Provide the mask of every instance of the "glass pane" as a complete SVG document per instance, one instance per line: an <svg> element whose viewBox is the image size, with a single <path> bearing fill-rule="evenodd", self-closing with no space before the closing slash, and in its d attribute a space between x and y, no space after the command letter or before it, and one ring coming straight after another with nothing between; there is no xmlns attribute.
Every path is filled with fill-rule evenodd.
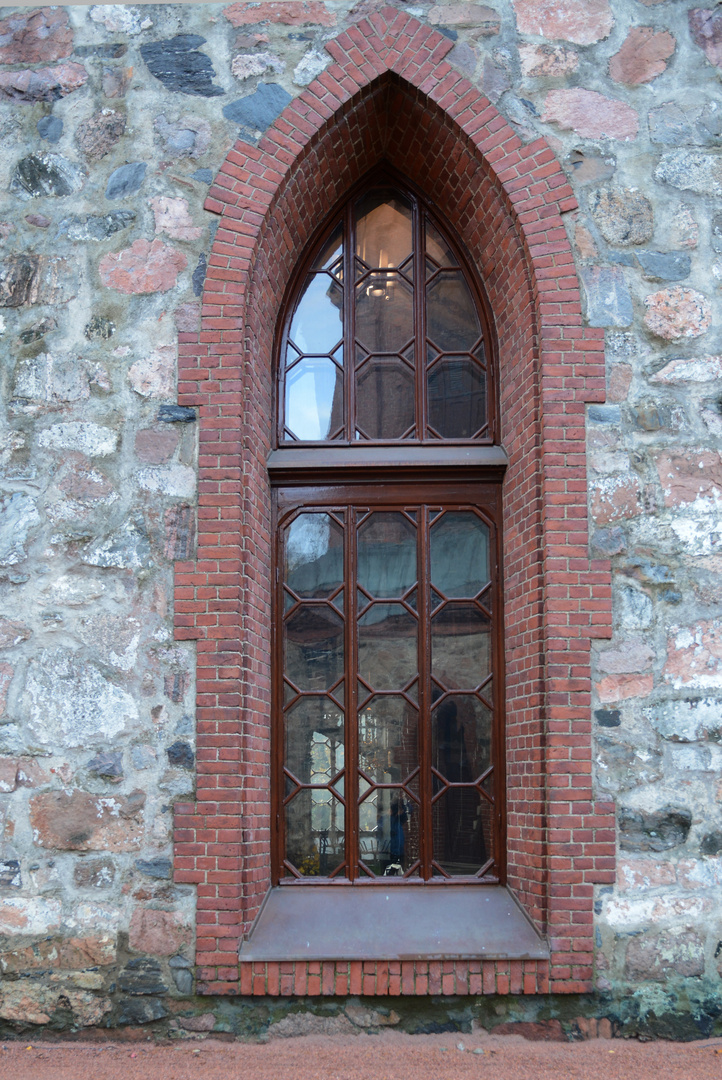
<svg viewBox="0 0 722 1080"><path fill-rule="evenodd" d="M401 690L417 673L417 623L415 618L399 604L374 604L358 622L358 669L360 677L376 690Z"/></svg>
<svg viewBox="0 0 722 1080"><path fill-rule="evenodd" d="M486 425L486 376L484 370L468 357L452 357L439 361L427 374L429 424L444 438L469 438Z"/></svg>
<svg viewBox="0 0 722 1080"><path fill-rule="evenodd" d="M327 358L301 359L286 375L285 412L285 425L298 440L317 441L326 439L343 424L343 374L332 360Z"/></svg>
<svg viewBox="0 0 722 1080"><path fill-rule="evenodd" d="M370 439L389 439L400 438L414 423L415 413L414 374L402 361L394 359L372 359L366 363L357 376L357 423Z"/></svg>
<svg viewBox="0 0 722 1080"><path fill-rule="evenodd" d="M411 254L413 246L411 205L394 193L376 191L364 196L356 205L356 254L373 268L397 267Z"/></svg>
<svg viewBox="0 0 722 1080"><path fill-rule="evenodd" d="M302 784L329 784L344 766L344 718L340 710L326 697L303 698L289 709L284 718L285 730L285 766Z"/></svg>
<svg viewBox="0 0 722 1080"><path fill-rule="evenodd" d="M344 624L342 618L328 605L307 605L303 604L285 620L284 641L285 674L300 690L322 692L334 685L343 674L344 664Z"/></svg>
<svg viewBox="0 0 722 1080"><path fill-rule="evenodd" d="M314 261L313 269L328 269L342 256L343 250L343 227L340 223L334 230Z"/></svg>
<svg viewBox="0 0 722 1080"><path fill-rule="evenodd" d="M446 605L435 614L432 620L431 644L432 650L432 675L448 689L473 689L489 675L491 667L491 621L473 604L450 603Z"/></svg>
<svg viewBox="0 0 722 1080"><path fill-rule="evenodd" d="M298 516L285 530L284 547L285 560L284 581L300 598L322 598L334 591L343 582L343 530L326 514L305 513ZM338 598L335 603L339 606Z"/></svg>
<svg viewBox="0 0 722 1080"><path fill-rule="evenodd" d="M343 289L335 279L324 273L310 275L296 307L290 330L290 338L302 353L320 354L332 352L343 336Z"/></svg>
<svg viewBox="0 0 722 1080"><path fill-rule="evenodd" d="M415 527L400 513L381 512L370 515L359 528L357 552L358 566L358 584L372 596L380 598L399 598L415 584L417 575L417 545Z"/></svg>
<svg viewBox="0 0 722 1080"><path fill-rule="evenodd" d="M359 846L361 859L374 874L385 876L400 876L418 858L419 844L419 819L418 806L400 789L376 789L359 805Z"/></svg>
<svg viewBox="0 0 722 1080"><path fill-rule="evenodd" d="M458 263L450 247L435 227L427 219L426 224L426 252L438 265L443 267L456 266Z"/></svg>
<svg viewBox="0 0 722 1080"><path fill-rule="evenodd" d="M359 767L374 781L381 784L400 783L411 774L418 764L417 739L417 710L401 696L375 696L359 714L358 723Z"/></svg>
<svg viewBox="0 0 722 1080"><path fill-rule="evenodd" d="M286 857L303 876L327 876L345 859L344 808L341 802L332 795L331 791L322 789L306 790L300 792L286 805Z"/></svg>
<svg viewBox="0 0 722 1080"><path fill-rule="evenodd" d="M480 335L480 325L473 297L463 274L459 271L442 273L431 282L427 289L427 335L442 352L469 351Z"/></svg>
<svg viewBox="0 0 722 1080"><path fill-rule="evenodd" d="M413 336L413 289L395 270L370 274L356 289L356 336L368 351L374 353L390 353L399 352Z"/></svg>
<svg viewBox="0 0 722 1080"><path fill-rule="evenodd" d="M449 783L470 783L478 780L491 763L492 713L475 695L454 695L444 699L434 707L432 714L432 765Z"/></svg>
<svg viewBox="0 0 722 1080"><path fill-rule="evenodd" d="M453 876L476 874L492 855L492 809L475 788L448 788L432 806L433 827L433 843L434 857L444 870Z"/></svg>
<svg viewBox="0 0 722 1080"><path fill-rule="evenodd" d="M436 519L430 530L430 546L431 578L433 585L449 598L475 597L490 580L489 551L489 527L472 512L460 511L445 514Z"/></svg>

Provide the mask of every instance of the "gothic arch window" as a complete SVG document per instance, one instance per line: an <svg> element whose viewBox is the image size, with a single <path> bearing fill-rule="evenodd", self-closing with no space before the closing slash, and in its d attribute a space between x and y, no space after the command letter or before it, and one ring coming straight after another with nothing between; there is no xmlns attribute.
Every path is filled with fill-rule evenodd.
<svg viewBox="0 0 722 1080"><path fill-rule="evenodd" d="M269 458L275 529L272 870L274 884L504 882L503 654L501 570L501 486L506 458L498 444L494 342L484 294L463 252L439 214L394 173L377 173L339 207L313 242L292 283L277 332L276 445Z"/></svg>

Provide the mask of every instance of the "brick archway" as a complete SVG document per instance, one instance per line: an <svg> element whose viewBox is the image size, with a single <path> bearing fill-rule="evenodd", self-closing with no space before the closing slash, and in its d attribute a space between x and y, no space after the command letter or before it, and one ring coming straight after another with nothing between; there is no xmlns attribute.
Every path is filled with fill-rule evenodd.
<svg viewBox="0 0 722 1080"><path fill-rule="evenodd" d="M611 596L609 566L588 557L584 424L585 403L604 400L603 331L584 327L573 259L561 216L577 203L555 156L543 138L525 144L476 88L444 61L452 42L412 17L389 7L326 43L334 63L284 110L256 147L239 141L229 153L205 205L221 216L206 279L201 333L180 335L179 402L200 410L198 561L176 566L176 637L197 640L197 802L176 804L175 879L198 886L197 955L200 993L457 993L582 992L591 990L593 887L614 880L614 821L611 803L592 803L589 642L610 634ZM271 445L272 359L275 320L294 267L315 229L349 187L381 160L388 160L444 209L482 275L493 312L499 348L502 437L511 461L505 484L505 607L507 683L508 858L510 887L551 944L551 965L534 961L432 964L238 965L237 949L269 885L270 505L266 458Z"/></svg>

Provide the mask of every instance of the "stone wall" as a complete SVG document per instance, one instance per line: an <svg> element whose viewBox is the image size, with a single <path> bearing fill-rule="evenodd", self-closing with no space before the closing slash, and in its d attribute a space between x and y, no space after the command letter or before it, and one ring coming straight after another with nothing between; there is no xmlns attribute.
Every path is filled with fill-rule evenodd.
<svg viewBox="0 0 722 1080"><path fill-rule="evenodd" d="M287 103L331 62L323 42L381 5L381 0L9 9L0 22L0 338L3 360L0 501L0 828L1 1019L62 1026L168 1021L178 1011L203 1015L186 1023L209 1027L208 1006L193 997L194 888L172 884L171 814L174 801L191 797L194 783L194 657L192 645L172 639L173 562L194 556L196 414L174 404L178 332L195 332L216 219L202 209L207 189L238 135L254 143ZM565 215L586 297L586 321L607 331L607 404L590 406L587 419L592 555L613 560L614 637L597 648L594 710L596 795L617 802L619 856L617 885L600 889L596 907L596 997L583 1010L633 1025L634 1017L688 1008L701 1031L720 1013L722 841L722 600L719 507L722 490L722 303L721 15L683 0L497 0L491 3L397 3L455 41L447 60L480 87L524 141L546 136L571 181L581 209Z"/></svg>

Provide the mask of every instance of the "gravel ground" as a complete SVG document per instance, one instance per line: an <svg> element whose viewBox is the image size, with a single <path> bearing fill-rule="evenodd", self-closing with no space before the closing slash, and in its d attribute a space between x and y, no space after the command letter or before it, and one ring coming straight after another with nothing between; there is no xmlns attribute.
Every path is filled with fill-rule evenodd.
<svg viewBox="0 0 722 1080"><path fill-rule="evenodd" d="M0 1050L0 1080L167 1080L362 1080L436 1080L492 1077L496 1080L618 1080L719 1080L722 1076L722 1038L693 1043L653 1042L596 1039L577 1043L529 1042L519 1036L490 1036L410 1035L388 1032L377 1035L308 1037L272 1040L269 1044L191 1040L159 1047L148 1043L64 1043L5 1041Z"/></svg>

